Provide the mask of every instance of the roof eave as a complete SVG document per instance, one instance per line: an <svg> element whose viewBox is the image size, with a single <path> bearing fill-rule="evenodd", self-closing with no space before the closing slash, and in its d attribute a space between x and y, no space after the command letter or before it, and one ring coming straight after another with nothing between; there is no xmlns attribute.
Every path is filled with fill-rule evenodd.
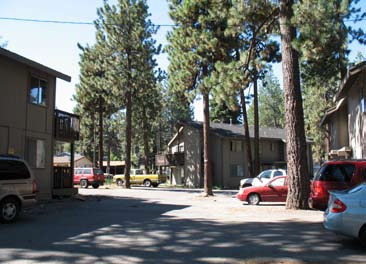
<svg viewBox="0 0 366 264"><path fill-rule="evenodd" d="M55 70L36 62L31 60L12 52L2 48L0 48L0 54L18 62L39 70L63 80L69 82L71 82L71 77L67 75Z"/></svg>

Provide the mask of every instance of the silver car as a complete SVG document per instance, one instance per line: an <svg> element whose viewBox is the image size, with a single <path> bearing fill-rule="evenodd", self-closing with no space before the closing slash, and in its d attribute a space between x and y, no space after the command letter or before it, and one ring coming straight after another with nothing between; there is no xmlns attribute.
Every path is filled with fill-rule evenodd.
<svg viewBox="0 0 366 264"><path fill-rule="evenodd" d="M330 194L328 206L324 214L324 219L323 226L328 230L351 237L358 238L366 247L366 183L363 183L350 189L342 191L329 191Z"/></svg>
<svg viewBox="0 0 366 264"><path fill-rule="evenodd" d="M0 222L5 223L9 223L14 221L17 219L22 208L35 204L37 188L34 177L29 167L25 161L19 157L8 155L0 155Z"/></svg>

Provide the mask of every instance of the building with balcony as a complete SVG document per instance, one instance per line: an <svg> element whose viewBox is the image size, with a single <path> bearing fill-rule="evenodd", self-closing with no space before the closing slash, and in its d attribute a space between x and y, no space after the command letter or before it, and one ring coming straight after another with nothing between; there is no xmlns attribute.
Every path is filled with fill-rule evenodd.
<svg viewBox="0 0 366 264"><path fill-rule="evenodd" d="M327 135L327 139L326 143L328 156L329 159L336 158L343 158L366 159L366 143L365 145L366 136L366 61L349 68L347 74L342 82L334 99L334 106L327 110L321 121L321 126L326 129Z"/></svg>
<svg viewBox="0 0 366 264"><path fill-rule="evenodd" d="M241 179L248 176L248 163L246 151L246 144L243 126L219 123L211 123L210 136L209 140L210 144L211 169L213 180L213 186L221 188L238 188ZM173 185L183 185L189 187L203 187L203 129L202 122L188 122L182 124L178 131L169 143L169 154L157 156L157 166L169 166L171 170L171 178L170 180ZM274 128L260 128L259 135L260 169L262 170L274 168L282 168L286 169L287 165L286 150L286 134L284 129ZM308 167L309 171L313 171L312 157L311 152L311 141L307 139L307 153ZM253 151L254 134L253 127L250 127L250 137Z"/></svg>
<svg viewBox="0 0 366 264"><path fill-rule="evenodd" d="M50 199L58 190L59 194L76 192L72 184L72 170L62 173L56 174L60 177L55 177L53 166L53 147L56 140L73 143L79 136L79 120L77 116L61 111L55 110L56 88L56 78L69 82L71 81L71 77L55 70L2 48L0 48L0 80L1 86L0 107L0 154L12 154L24 158L29 164L35 176L39 192L38 199Z"/></svg>

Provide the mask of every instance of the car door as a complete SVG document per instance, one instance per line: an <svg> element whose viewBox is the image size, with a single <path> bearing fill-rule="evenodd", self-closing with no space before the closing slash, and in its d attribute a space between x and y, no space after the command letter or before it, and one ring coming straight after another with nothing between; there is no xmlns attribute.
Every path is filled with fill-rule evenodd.
<svg viewBox="0 0 366 264"><path fill-rule="evenodd" d="M286 200L287 192L286 177L277 177L272 180L265 185L262 194L261 192L261 197L263 201L276 202L281 202L285 200Z"/></svg>

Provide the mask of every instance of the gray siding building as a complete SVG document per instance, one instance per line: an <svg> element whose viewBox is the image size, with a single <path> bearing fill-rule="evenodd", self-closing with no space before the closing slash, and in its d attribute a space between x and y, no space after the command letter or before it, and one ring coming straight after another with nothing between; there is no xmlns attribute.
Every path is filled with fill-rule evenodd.
<svg viewBox="0 0 366 264"><path fill-rule="evenodd" d="M234 125L218 123L211 123L210 137L211 161L211 165L213 180L213 186L221 188L238 188L240 179L248 176L248 164L246 150L246 144L242 125ZM169 143L169 161L172 175L171 184L184 185L190 187L203 187L203 147L202 122L189 122L183 124L177 133ZM260 128L260 164L261 170L273 168L286 168L286 155L285 130L276 128ZM309 171L312 171L311 143L309 140L307 153ZM254 141L253 136L253 128L250 127L251 145Z"/></svg>
<svg viewBox="0 0 366 264"><path fill-rule="evenodd" d="M338 92L336 94L333 107L327 110L320 124L325 128L328 133L327 140L327 146L328 158L343 158L366 159L366 144L364 144L366 137L366 104L365 100L366 96L366 62L364 62L352 67L348 70L347 75L342 82Z"/></svg>

